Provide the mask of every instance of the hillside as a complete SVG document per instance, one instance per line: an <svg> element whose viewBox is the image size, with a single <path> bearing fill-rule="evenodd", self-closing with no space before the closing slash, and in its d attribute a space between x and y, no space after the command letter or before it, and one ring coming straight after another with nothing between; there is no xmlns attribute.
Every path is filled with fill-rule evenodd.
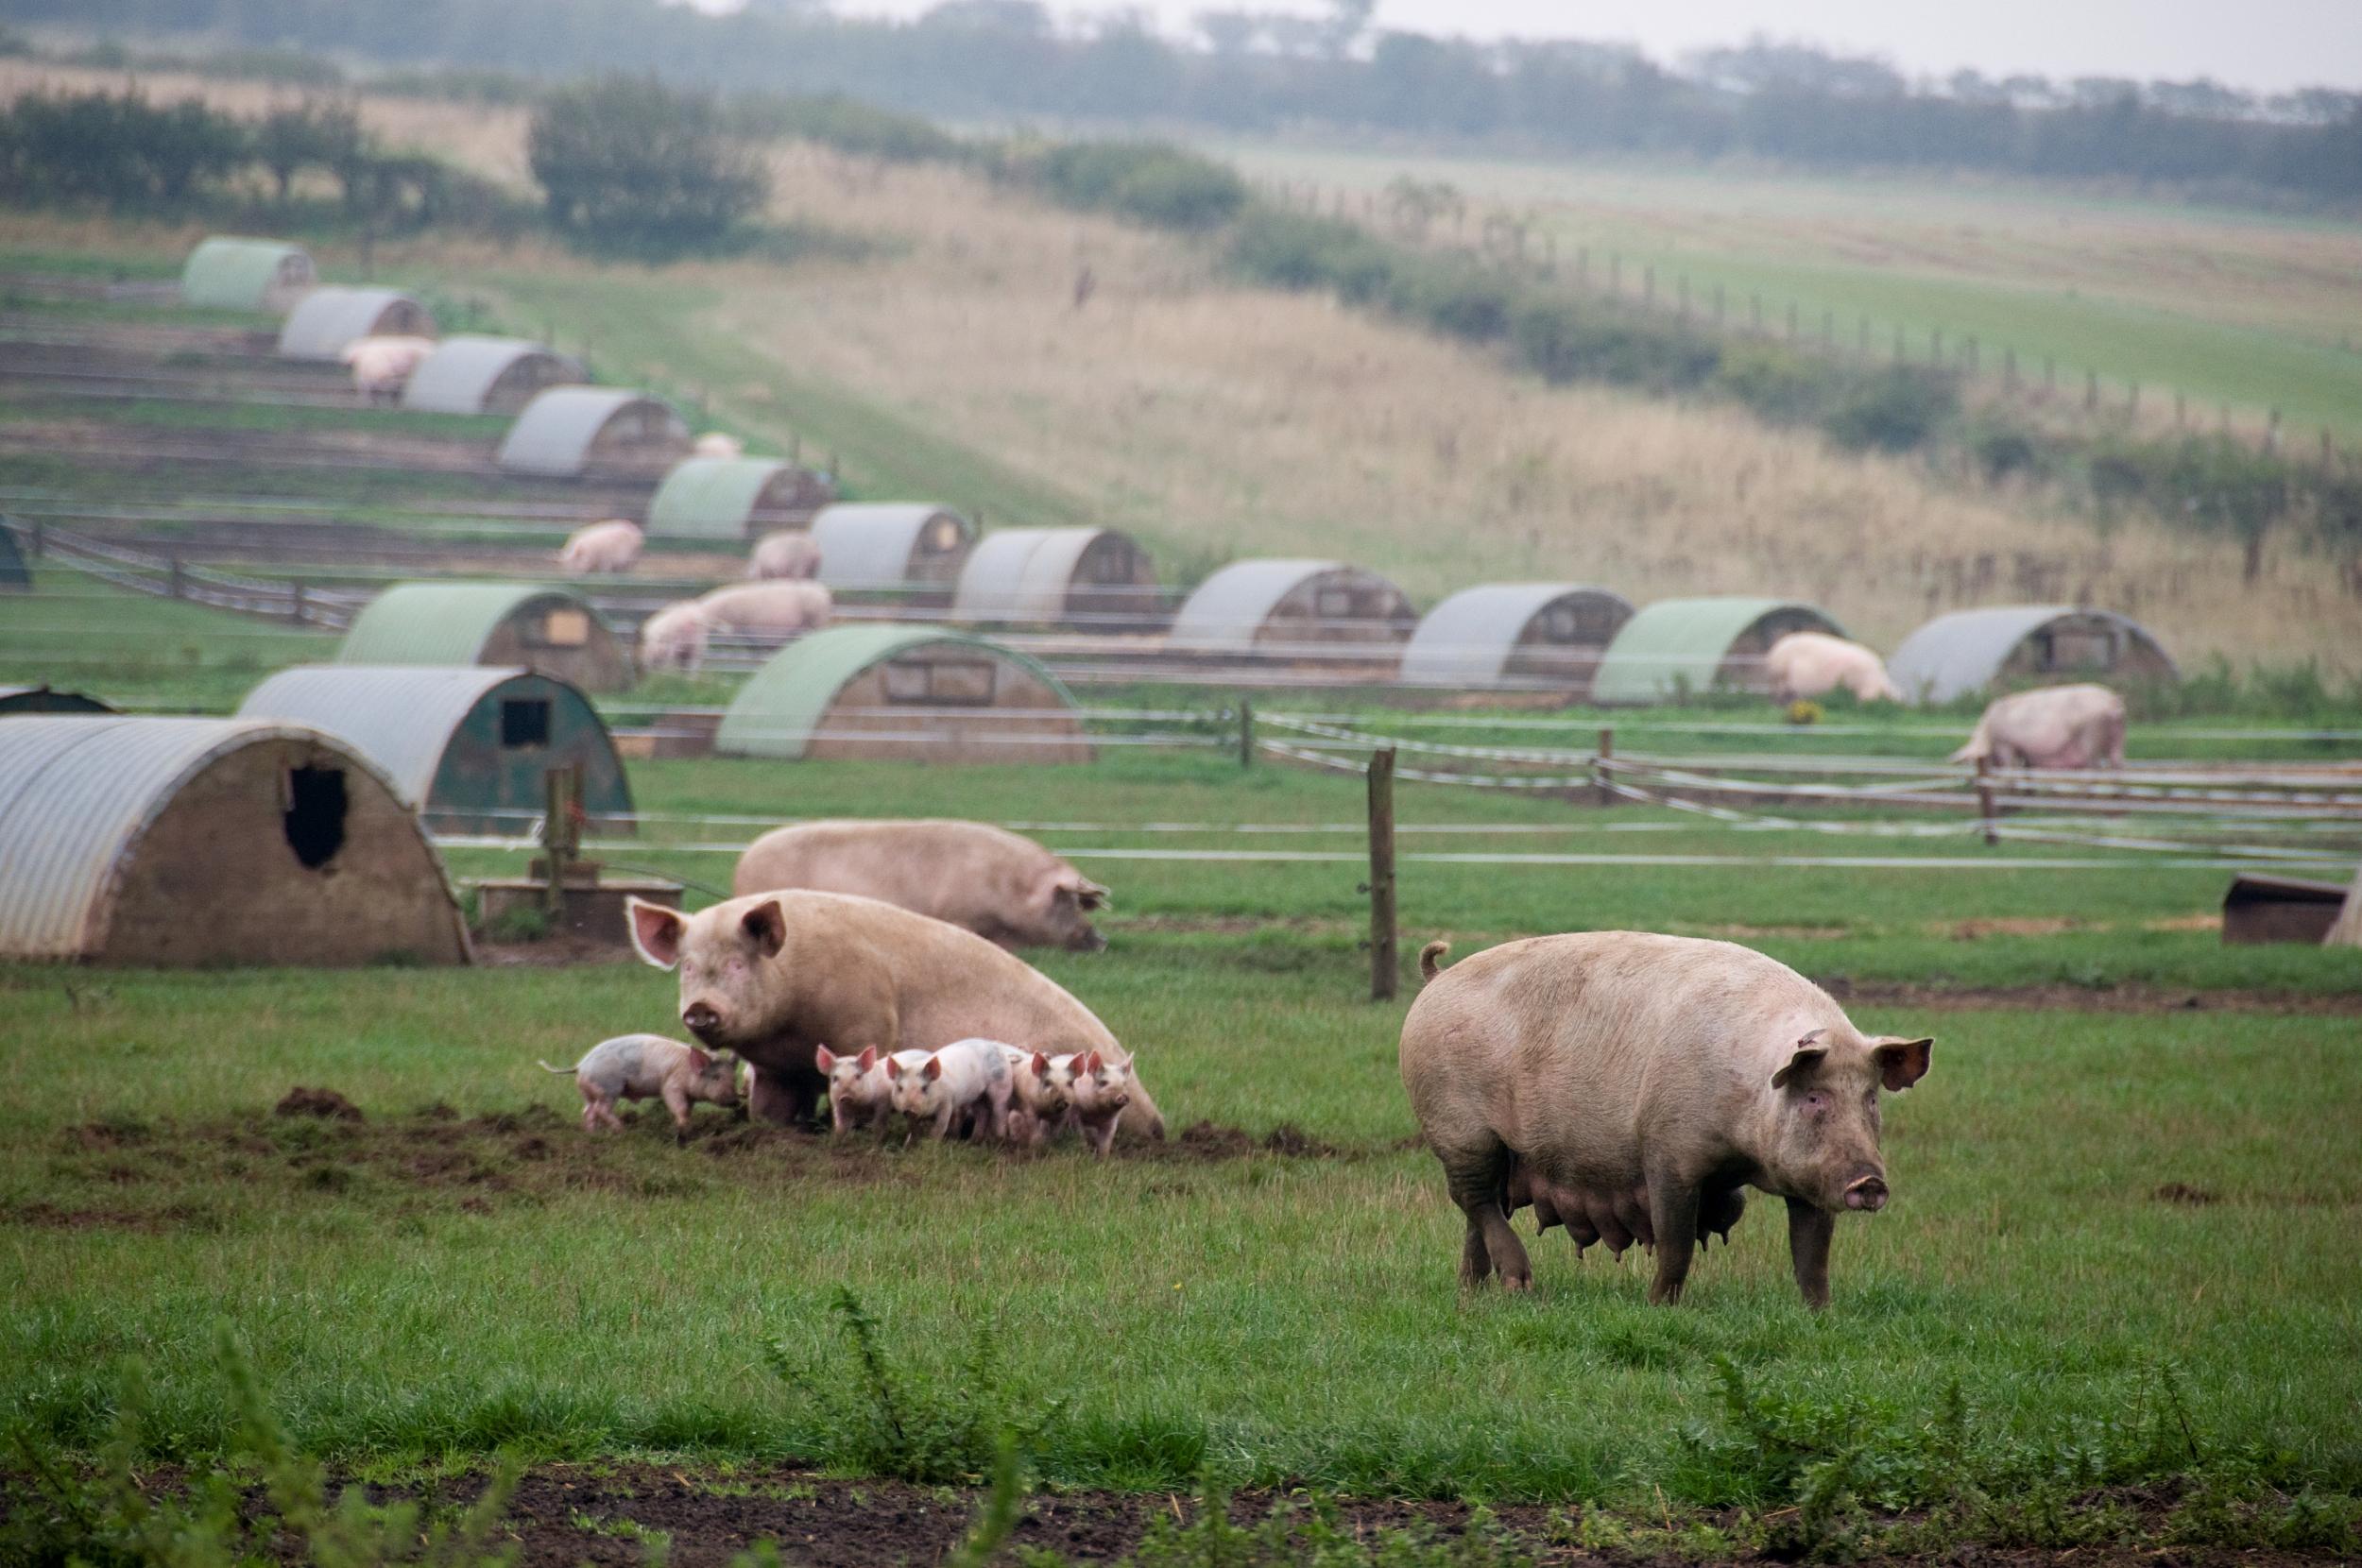
<svg viewBox="0 0 2362 1568"><path fill-rule="evenodd" d="M1480 355L1311 298L1237 288L1190 244L1057 210L959 170L890 165L797 146L776 154L778 214L822 241L799 260L606 268L533 245L501 253L482 242L379 248L379 266L414 282L448 279L592 349L608 375L635 373L710 393L715 417L778 441L791 435L841 452L857 491L921 493L985 510L987 522L1092 519L1137 531L1158 551L1170 580L1245 553L1341 554L1390 571L1422 602L1479 579L1538 576L1599 580L1640 600L1692 592L1755 591L1813 598L1870 640L1889 645L1934 610L1980 600L2085 599L2148 619L2185 659L2220 653L2238 664L2314 657L2353 670L2352 608L2319 563L2275 546L2253 588L2241 587L2236 548L2133 520L2103 533L2018 495L1955 486L1912 463L1837 453L1810 435L1768 429L1741 412L1598 390L1547 388ZM524 167L521 113L382 100L367 111L383 132L514 180ZM207 83L206 94L251 108L260 89ZM1078 310L1076 279L1086 265L1096 286ZM19 67L0 80L20 91L32 74ZM19 239L47 220L14 220Z"/></svg>

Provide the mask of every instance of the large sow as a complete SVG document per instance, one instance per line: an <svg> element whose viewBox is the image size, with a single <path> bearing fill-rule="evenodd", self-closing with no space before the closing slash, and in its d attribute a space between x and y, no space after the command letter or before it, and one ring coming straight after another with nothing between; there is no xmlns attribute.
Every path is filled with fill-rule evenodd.
<svg viewBox="0 0 2362 1568"><path fill-rule="evenodd" d="M766 1120L799 1121L813 1116L830 1089L815 1054L824 1046L835 1056L933 1050L980 1034L1053 1054L1097 1050L1130 1060L1102 1021L1069 992L1018 959L969 931L868 898L816 892L786 891L729 899L691 916L635 898L627 905L634 946L648 963L679 971L680 1017L691 1033L710 1049L731 1051L755 1068L748 1108ZM1146 1090L1136 1083L1122 1124L1133 1135L1161 1140L1164 1121Z"/></svg>
<svg viewBox="0 0 2362 1568"><path fill-rule="evenodd" d="M1678 1302L1702 1230L1728 1235L1750 1185L1787 1201L1794 1275L1810 1306L1827 1304L1829 1243L1838 1211L1881 1209L1889 1193L1880 1148L1879 1095L1916 1083L1929 1066L1932 1040L1862 1035L1829 995L1784 964L1734 944L1631 932L1596 932L1515 941L1476 955L1438 976L1446 943L1430 943L1420 957L1428 984L1408 1014L1399 1047L1400 1072L1427 1142L1444 1165L1451 1198L1467 1218L1461 1278L1473 1287L1497 1272L1508 1289L1531 1287L1528 1255L1508 1223L1514 1208L1532 1202L1545 1226L1563 1223L1580 1247L1603 1239L1617 1253L1635 1239L1657 1253L1652 1303Z"/></svg>
<svg viewBox="0 0 2362 1568"><path fill-rule="evenodd" d="M1107 945L1088 917L1108 903L1108 891L1032 840L985 824L950 819L880 820L830 819L791 826L764 833L743 853L733 875L733 893L742 895L781 889L809 889L874 898L964 928L1005 948L1046 946L1097 952Z"/></svg>

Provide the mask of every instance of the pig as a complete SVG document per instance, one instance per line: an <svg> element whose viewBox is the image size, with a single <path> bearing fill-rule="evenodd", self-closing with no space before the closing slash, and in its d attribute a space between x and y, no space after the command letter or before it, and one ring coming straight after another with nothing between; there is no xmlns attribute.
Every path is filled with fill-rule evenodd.
<svg viewBox="0 0 2362 1568"><path fill-rule="evenodd" d="M1037 1145L1052 1133L1068 1125L1071 1117L1074 1053L1056 1056L1004 1044L1002 1048L1009 1061L1012 1079L1011 1141Z"/></svg>
<svg viewBox="0 0 2362 1568"><path fill-rule="evenodd" d="M833 1130L837 1133L881 1125L890 1112L889 1063L899 1061L905 1068L916 1069L924 1063L926 1052L901 1051L882 1063L875 1047L866 1048L856 1056L838 1056L823 1045L814 1050L814 1067L826 1080Z"/></svg>
<svg viewBox="0 0 2362 1568"><path fill-rule="evenodd" d="M765 535L750 552L744 576L750 580L808 580L816 577L822 561L819 547L807 531L781 531Z"/></svg>
<svg viewBox="0 0 2362 1568"><path fill-rule="evenodd" d="M739 1102L736 1064L689 1044L651 1033L633 1033L608 1039L593 1047L571 1068L556 1067L544 1061L537 1064L548 1072L573 1075L584 1100L583 1126L590 1133L603 1125L620 1130L623 1124L614 1108L617 1099L661 1099L674 1119L677 1134L685 1138L690 1123L690 1104L697 1100L728 1107Z"/></svg>
<svg viewBox="0 0 2362 1568"><path fill-rule="evenodd" d="M2089 683L2029 690L1996 699L1986 707L1968 742L1948 759L1954 762L1975 762L1989 758L1997 766L2046 769L2122 768L2127 714L2122 697L2105 687Z"/></svg>
<svg viewBox="0 0 2362 1568"><path fill-rule="evenodd" d="M968 1122L976 1135L1001 1139L1006 1133L1012 1083L1009 1062L1000 1042L973 1037L953 1042L931 1053L898 1052L884 1063L892 1110L917 1122L932 1122L933 1138L944 1139L956 1123ZM916 1053L921 1058L915 1065L906 1060Z"/></svg>
<svg viewBox="0 0 2362 1568"><path fill-rule="evenodd" d="M697 436L693 444L693 455L699 458L715 459L736 459L744 456L745 443L737 437L722 432L707 432Z"/></svg>
<svg viewBox="0 0 2362 1568"><path fill-rule="evenodd" d="M368 401L388 401L399 395L419 364L437 347L434 340L419 336L385 335L361 337L348 344L339 356L348 366L356 391Z"/></svg>
<svg viewBox="0 0 2362 1568"><path fill-rule="evenodd" d="M1544 1225L1564 1224L1580 1248L1598 1238L1618 1253L1635 1239L1657 1253L1652 1303L1679 1302L1701 1230L1725 1235L1739 1218L1746 1185L1786 1201L1793 1274L1808 1306L1827 1306L1829 1249L1837 1213L1879 1211L1890 1195L1880 1147L1879 1092L1907 1090L1929 1070L1932 1039L1863 1035L1826 993L1784 964L1737 944L1624 931L1542 936L1496 946L1438 974L1446 943L1429 943L1419 959L1426 985L1407 1014L1399 1044L1399 1069L1426 1142L1443 1164L1449 1194L1467 1220L1460 1276L1471 1287L1497 1274L1512 1291L1532 1287L1528 1255L1508 1223L1513 1205L1531 1201Z"/></svg>
<svg viewBox="0 0 2362 1568"><path fill-rule="evenodd" d="M702 662L711 628L695 601L678 601L660 607L642 622L639 636L639 658L642 671L676 669L693 673Z"/></svg>
<svg viewBox="0 0 2362 1568"><path fill-rule="evenodd" d="M826 628L832 617L832 596L826 585L809 581L764 581L732 585L710 590L695 602L704 619L713 629L768 634L796 634Z"/></svg>
<svg viewBox="0 0 2362 1568"><path fill-rule="evenodd" d="M1791 632L1774 640L1765 656L1764 666L1774 700L1783 703L1799 699L1819 697L1841 686L1862 700L1904 701L1903 693L1893 685L1877 653L1858 643L1817 632Z"/></svg>
<svg viewBox="0 0 2362 1568"><path fill-rule="evenodd" d="M1114 1036L1087 1008L1050 979L971 931L872 899L837 894L792 890L731 898L692 915L635 898L626 905L630 934L638 955L656 967L679 970L679 1014L689 1031L711 1049L728 1049L755 1065L749 1109L766 1119L794 1121L813 1116L828 1085L815 1068L815 1048L825 1043L835 1052L930 1050L975 1037L1027 1040L1047 1053L1121 1050ZM1122 1126L1133 1135L1162 1139L1165 1121L1139 1077L1135 1056Z"/></svg>
<svg viewBox="0 0 2362 1568"><path fill-rule="evenodd" d="M558 554L559 567L569 573L625 572L639 560L645 541L641 527L625 520L610 520L580 528L569 536Z"/></svg>
<svg viewBox="0 0 2362 1568"><path fill-rule="evenodd" d="M1053 946L1078 951L1100 951L1107 945L1089 916L1110 903L1108 891L1034 841L988 825L950 819L877 820L826 819L770 830L757 839L741 856L733 876L733 893L743 895L787 887L866 895L959 926L1004 947Z"/></svg>
<svg viewBox="0 0 2362 1568"><path fill-rule="evenodd" d="M1131 1086L1129 1063L1112 1052L1094 1050L1070 1059L1072 1104L1071 1120L1098 1158L1108 1158L1121 1112L1128 1106Z"/></svg>

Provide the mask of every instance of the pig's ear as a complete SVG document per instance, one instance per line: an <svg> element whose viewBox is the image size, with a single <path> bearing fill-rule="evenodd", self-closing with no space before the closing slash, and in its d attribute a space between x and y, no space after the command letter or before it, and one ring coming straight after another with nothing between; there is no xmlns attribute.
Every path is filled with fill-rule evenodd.
<svg viewBox="0 0 2362 1568"><path fill-rule="evenodd" d="M634 897L627 898L627 913L633 946L645 963L661 969L672 970L679 961L682 936L688 921L678 911Z"/></svg>
<svg viewBox="0 0 2362 1568"><path fill-rule="evenodd" d="M1038 1078L1047 1079L1052 1068L1051 1059L1043 1052L1037 1050L1033 1053L1030 1065L1032 1072Z"/></svg>
<svg viewBox="0 0 2362 1568"><path fill-rule="evenodd" d="M1101 1052L1093 1050L1081 1058L1077 1065L1077 1072L1087 1076L1095 1075L1102 1070L1103 1059Z"/></svg>
<svg viewBox="0 0 2362 1568"><path fill-rule="evenodd" d="M873 1046L864 1048L855 1062L859 1071L865 1074L875 1066L877 1060L877 1048Z"/></svg>
<svg viewBox="0 0 2362 1568"><path fill-rule="evenodd" d="M1879 1068L1883 1087L1891 1092L1899 1092L1911 1086L1927 1073L1931 1061L1932 1038L1907 1039L1882 1036L1874 1042L1873 1057Z"/></svg>
<svg viewBox="0 0 2362 1568"><path fill-rule="evenodd" d="M929 1082L938 1081L942 1075L942 1066L939 1057L931 1055L921 1070L922 1077Z"/></svg>
<svg viewBox="0 0 2362 1568"><path fill-rule="evenodd" d="M775 897L762 902L746 912L741 922L742 930L764 957L778 956L785 945L784 911Z"/></svg>
<svg viewBox="0 0 2362 1568"><path fill-rule="evenodd" d="M1791 1081L1812 1070L1827 1056L1827 1046L1823 1043L1826 1029L1817 1029L1799 1038L1789 1062L1772 1076L1772 1086L1776 1089L1786 1087Z"/></svg>
<svg viewBox="0 0 2362 1568"><path fill-rule="evenodd" d="M1108 889L1075 874L1068 883L1073 890L1079 908L1087 912L1112 908L1112 898Z"/></svg>
<svg viewBox="0 0 2362 1568"><path fill-rule="evenodd" d="M836 1056L825 1045L815 1048L814 1064L816 1070L825 1075L831 1072L837 1060Z"/></svg>
<svg viewBox="0 0 2362 1568"><path fill-rule="evenodd" d="M713 1057L702 1048L692 1048L690 1059L693 1066L700 1072L710 1070L713 1064Z"/></svg>
<svg viewBox="0 0 2362 1568"><path fill-rule="evenodd" d="M886 1076L891 1080L899 1079L901 1069L900 1065L896 1058L889 1056L886 1060L884 1065Z"/></svg>

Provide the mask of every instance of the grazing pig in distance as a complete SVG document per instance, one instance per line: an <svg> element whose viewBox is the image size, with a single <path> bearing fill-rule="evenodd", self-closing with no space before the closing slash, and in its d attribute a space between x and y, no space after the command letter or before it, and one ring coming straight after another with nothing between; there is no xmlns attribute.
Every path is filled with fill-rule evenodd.
<svg viewBox="0 0 2362 1568"><path fill-rule="evenodd" d="M816 577L822 561L819 547L808 532L780 530L764 536L750 552L745 576L752 580L808 580Z"/></svg>
<svg viewBox="0 0 2362 1568"><path fill-rule="evenodd" d="M1794 632L1776 639L1765 656L1765 668L1775 702L1819 697L1841 686L1862 700L1904 701L1903 693L1893 685L1878 654L1861 644L1820 632Z"/></svg>
<svg viewBox="0 0 2362 1568"><path fill-rule="evenodd" d="M356 391L368 401L389 401L398 396L419 363L437 347L434 340L418 336L384 335L357 338L346 346L340 356L348 366Z"/></svg>
<svg viewBox="0 0 2362 1568"><path fill-rule="evenodd" d="M702 616L713 629L770 635L792 635L826 628L832 617L832 596L826 585L809 581L768 581L732 585L710 590L696 601Z"/></svg>
<svg viewBox="0 0 2362 1568"><path fill-rule="evenodd" d="M573 1075L585 1103L583 1122L586 1131L595 1131L602 1125L621 1130L623 1124L614 1108L619 1099L660 1099L672 1115L678 1134L686 1135L693 1100L727 1106L739 1102L735 1064L685 1043L647 1032L610 1038L595 1046L572 1068L558 1068L543 1061L538 1064L548 1072Z"/></svg>
<svg viewBox="0 0 2362 1568"><path fill-rule="evenodd" d="M699 458L717 459L736 459L744 456L744 442L737 437L722 432L708 432L697 436L693 444L693 455Z"/></svg>
<svg viewBox="0 0 2362 1568"><path fill-rule="evenodd" d="M639 560L645 543L641 527L625 520L611 520L586 526L571 534L558 554L561 569L572 573L625 572Z"/></svg>
<svg viewBox="0 0 2362 1568"><path fill-rule="evenodd" d="M749 1107L766 1119L794 1120L813 1116L828 1083L814 1068L816 1048L826 1043L833 1052L931 1050L975 1037L1028 1040L1048 1052L1121 1048L1106 1026L1062 987L1001 949L967 930L871 899L790 890L730 899L691 915L635 898L627 903L632 939L642 959L658 967L679 970L679 1013L690 1032L712 1048L732 1050L757 1068ZM1124 1129L1135 1135L1162 1138L1164 1120L1138 1077L1136 1058Z"/></svg>
<svg viewBox="0 0 2362 1568"><path fill-rule="evenodd" d="M1996 699L1986 707L1968 742L1949 758L1952 762L1974 762L1989 758L1996 766L2064 769L2123 766L2126 711L2122 697L2103 686L2080 684L2026 691Z"/></svg>
<svg viewBox="0 0 2362 1568"><path fill-rule="evenodd" d="M642 671L673 669L694 673L703 660L710 629L695 601L679 601L660 607L642 622L639 636L639 662Z"/></svg>
<svg viewBox="0 0 2362 1568"><path fill-rule="evenodd" d="M1108 891L1086 878L1070 863L1026 838L985 824L945 819L877 820L829 819L779 828L762 835L743 853L733 876L733 891L739 895L786 887L843 893L875 898L962 927L1004 947L1053 946L1096 952L1107 945L1088 916L1108 903Z"/></svg>
<svg viewBox="0 0 2362 1568"><path fill-rule="evenodd" d="M1514 941L1474 956L1438 977L1439 942L1420 954L1427 985L1407 1014L1399 1048L1400 1072L1426 1141L1444 1166L1449 1193L1467 1219L1461 1279L1474 1287L1497 1272L1509 1289L1531 1287L1530 1263L1507 1219L1514 1203L1532 1201L1545 1223L1564 1223L1580 1247L1602 1238L1617 1251L1635 1239L1657 1252L1652 1303L1679 1301L1702 1229L1728 1235L1748 1185L1786 1200L1794 1275L1808 1305L1827 1305L1829 1248L1836 1213L1881 1209L1890 1193L1880 1149L1879 1092L1907 1089L1928 1070L1932 1040L1862 1035L1825 992L1771 958L1729 943L1613 930Z"/></svg>
<svg viewBox="0 0 2362 1568"><path fill-rule="evenodd" d="M1094 1050L1070 1059L1072 1119L1097 1157L1108 1158L1120 1116L1129 1102L1131 1083L1129 1064L1111 1052Z"/></svg>
<svg viewBox="0 0 2362 1568"><path fill-rule="evenodd" d="M917 1053L898 1053L883 1064L890 1085L891 1109L916 1121L932 1122L933 1138L944 1139L956 1122L969 1122L976 1135L999 1139L1005 1136L1011 1094L1011 1076L1007 1058L1000 1042L980 1037L955 1041L910 1064L907 1058Z"/></svg>

